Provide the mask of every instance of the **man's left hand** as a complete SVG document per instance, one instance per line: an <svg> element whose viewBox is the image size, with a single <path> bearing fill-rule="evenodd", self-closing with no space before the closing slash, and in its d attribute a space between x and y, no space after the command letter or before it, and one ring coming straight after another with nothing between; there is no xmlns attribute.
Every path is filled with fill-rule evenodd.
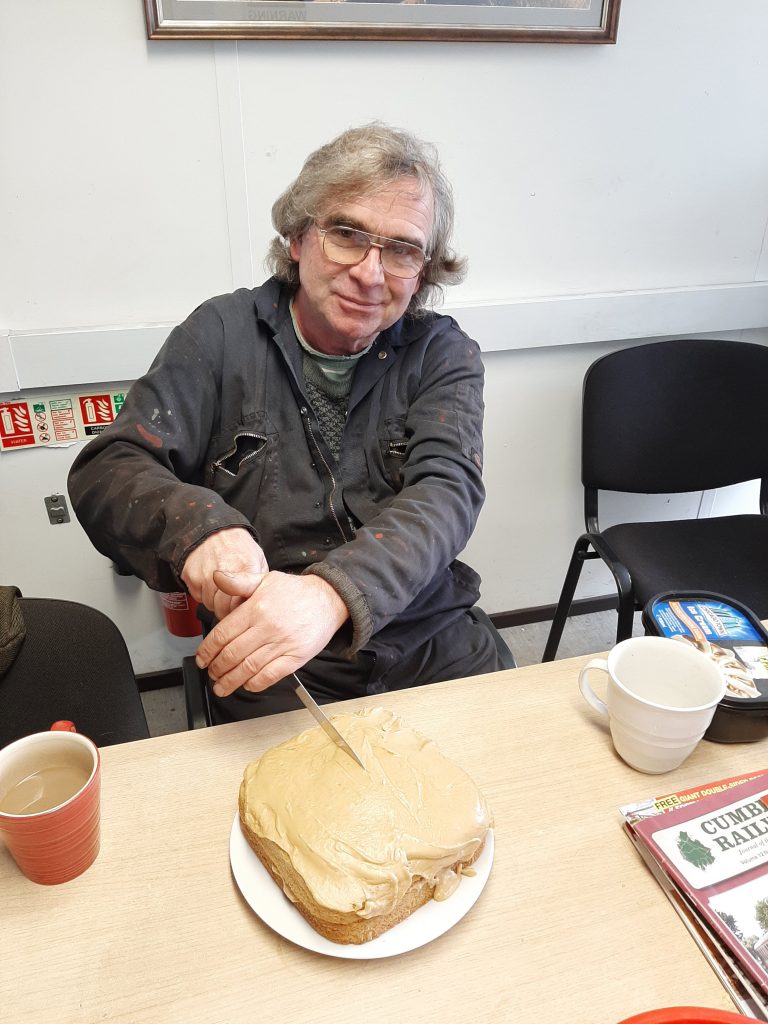
<svg viewBox="0 0 768 1024"><path fill-rule="evenodd" d="M299 576L273 571L263 576L256 589L237 607L219 622L201 643L196 656L197 665L207 671L214 684L213 691L218 696L226 696L240 687L255 692L264 690L298 669L323 649L349 616L348 609L336 591L322 578L310 574ZM216 572L214 578L217 588L233 596L243 596L253 584L250 580L239 580L237 574Z"/></svg>

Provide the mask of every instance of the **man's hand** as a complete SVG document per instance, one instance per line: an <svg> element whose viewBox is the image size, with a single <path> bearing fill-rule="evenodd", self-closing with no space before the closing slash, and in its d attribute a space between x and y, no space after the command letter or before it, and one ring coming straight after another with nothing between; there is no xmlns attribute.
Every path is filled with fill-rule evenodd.
<svg viewBox="0 0 768 1024"><path fill-rule="evenodd" d="M298 669L323 649L349 616L348 609L336 591L322 578L312 575L295 576L275 571L262 576L249 596L243 597L253 582L253 578L215 573L217 588L242 602L217 624L199 646L196 657L198 666L208 670L217 696L227 696L239 687L256 692L267 688Z"/></svg>
<svg viewBox="0 0 768 1024"><path fill-rule="evenodd" d="M242 528L229 528L210 535L190 553L184 564L181 577L193 598L204 605L220 620L225 617L248 597L256 588L269 570L264 553L249 532ZM213 576L218 571L237 576L239 580L238 587L223 590L218 587Z"/></svg>

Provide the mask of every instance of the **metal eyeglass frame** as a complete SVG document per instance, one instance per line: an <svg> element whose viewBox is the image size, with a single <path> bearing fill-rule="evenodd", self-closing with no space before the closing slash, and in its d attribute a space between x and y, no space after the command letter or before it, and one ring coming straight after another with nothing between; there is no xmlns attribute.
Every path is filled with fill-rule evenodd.
<svg viewBox="0 0 768 1024"><path fill-rule="evenodd" d="M372 234L361 229L341 224L334 224L324 228L314 224L322 239L323 254L331 261L341 266L355 266L364 262L373 247L381 250L381 263L383 271L403 280L411 280L419 275L431 258L418 246L403 240L380 235ZM325 244L327 233L336 229L342 229L354 232L366 238L368 243L365 253L358 259L351 262L346 262L336 259L326 251ZM383 254L387 249L386 242L394 243L400 246L406 246L421 255L423 260L421 267L414 273L407 276L393 272L384 265ZM380 239L379 243L373 239Z"/></svg>

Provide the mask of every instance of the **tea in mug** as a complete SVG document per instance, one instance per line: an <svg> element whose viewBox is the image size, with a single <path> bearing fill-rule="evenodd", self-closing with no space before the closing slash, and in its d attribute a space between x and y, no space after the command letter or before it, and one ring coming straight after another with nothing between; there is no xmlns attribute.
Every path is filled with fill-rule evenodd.
<svg viewBox="0 0 768 1024"><path fill-rule="evenodd" d="M27 774L14 783L0 798L0 812L17 815L31 815L52 809L67 801L85 786L91 773L90 769L73 759L69 762L45 764Z"/></svg>

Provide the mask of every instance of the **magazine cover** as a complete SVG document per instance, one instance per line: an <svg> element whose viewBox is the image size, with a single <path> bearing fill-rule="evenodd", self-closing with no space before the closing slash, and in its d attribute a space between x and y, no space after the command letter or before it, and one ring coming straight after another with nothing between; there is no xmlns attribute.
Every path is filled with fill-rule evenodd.
<svg viewBox="0 0 768 1024"><path fill-rule="evenodd" d="M711 784L716 793L632 822L632 830L711 929L731 951L764 992L768 992L768 776L761 772L752 779L731 785L732 780Z"/></svg>
<svg viewBox="0 0 768 1024"><path fill-rule="evenodd" d="M693 906L677 888L645 845L637 837L629 824L625 823L624 828L643 861L659 885L688 932L728 993L738 1011L752 1019L768 1022L768 998L757 983L746 973L738 959L732 951L696 912Z"/></svg>
<svg viewBox="0 0 768 1024"><path fill-rule="evenodd" d="M768 769L750 772L707 783L703 785L657 796L650 797L638 802L622 806L620 812L626 823L631 825L642 819L655 816L724 791L761 776L768 777Z"/></svg>

